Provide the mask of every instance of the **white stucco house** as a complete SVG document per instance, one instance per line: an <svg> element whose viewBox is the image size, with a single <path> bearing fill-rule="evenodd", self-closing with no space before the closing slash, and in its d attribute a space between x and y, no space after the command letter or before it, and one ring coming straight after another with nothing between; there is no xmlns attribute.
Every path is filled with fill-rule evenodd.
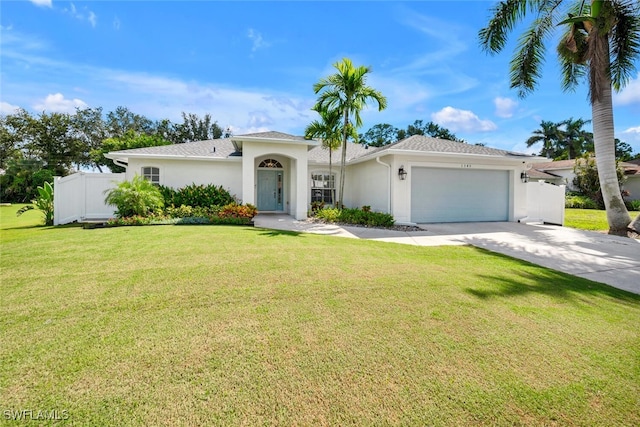
<svg viewBox="0 0 640 427"><path fill-rule="evenodd" d="M523 175L544 158L480 146L415 135L396 143L376 148L350 143L347 149L346 180L343 202L346 207L370 206L373 211L392 213L397 223L463 222L476 221L517 221L527 216L526 184ZM193 183L222 185L244 202L256 205L260 212L282 212L304 220L313 201L335 202L337 185L339 181L341 150L332 151L333 167L329 172L329 151L321 147L320 142L278 132L262 132L221 139L111 152L106 155L117 164L126 167L126 180L139 173L155 183L176 188Z"/></svg>
<svg viewBox="0 0 640 427"><path fill-rule="evenodd" d="M548 161L534 164L532 168L528 173L532 180L540 180L558 185L565 185L568 190L575 191L576 189L573 183L575 176L574 170L575 160L561 160L557 161ZM626 162L620 162L619 165L623 169L625 177L625 181L623 182L622 189L627 191L629 196L625 197L630 200L640 200L640 160L633 160Z"/></svg>

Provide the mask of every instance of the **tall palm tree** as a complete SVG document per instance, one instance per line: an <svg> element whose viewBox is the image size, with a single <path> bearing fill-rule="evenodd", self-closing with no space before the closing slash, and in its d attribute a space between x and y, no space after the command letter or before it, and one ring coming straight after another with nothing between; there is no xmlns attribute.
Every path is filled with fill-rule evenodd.
<svg viewBox="0 0 640 427"><path fill-rule="evenodd" d="M320 94L317 102L313 109L317 111L328 110L336 110L340 112L343 120L342 131L342 142L340 184L340 189L338 197L338 207L342 207L343 203L346 161L347 142L350 130L356 131L362 124L360 113L366 106L368 101L374 101L378 106L379 111L386 108L387 100L380 92L366 85L366 75L372 71L370 67L361 66L355 67L349 58L345 58L333 65L338 72L322 79L312 87L315 93Z"/></svg>
<svg viewBox="0 0 640 427"><path fill-rule="evenodd" d="M593 139L593 134L582 129L584 125L590 123L592 120L576 119L570 118L558 124L565 128L560 130L560 137L559 144L567 152L568 160L575 159L584 153L586 147L592 145Z"/></svg>
<svg viewBox="0 0 640 427"><path fill-rule="evenodd" d="M538 81L545 52L545 41L552 34L555 27L559 25L566 29L558 47L558 56L562 69L562 85L565 90L573 89L583 77L587 77L592 111L595 150L599 175L609 226L609 233L625 235L631 219L623 201L616 177L612 95L612 89L619 90L627 83L635 70L634 61L640 54L640 7L637 0L591 0L590 4L585 1L557 0L502 0L492 8L492 17L485 28L479 31L480 44L489 53L499 53L505 46L510 31L529 14L536 16L530 26L519 39L518 47L511 61L510 72L511 87L518 89L521 97L534 90ZM569 4L568 9L560 9Z"/></svg>
<svg viewBox="0 0 640 427"><path fill-rule="evenodd" d="M559 135L558 124L550 121L541 120L540 129L533 131L533 135L526 142L527 148L540 142L542 142L543 145L539 154L550 159L554 153L554 152L559 139Z"/></svg>
<svg viewBox="0 0 640 427"><path fill-rule="evenodd" d="M342 127L342 113L338 110L316 110L320 116L320 120L315 120L309 124L305 130L305 137L310 138L317 138L321 139L323 148L329 149L329 173L330 179L333 179L332 168L332 152L341 146L343 132ZM354 131L349 131L350 136L354 137ZM337 201L333 200L334 204Z"/></svg>

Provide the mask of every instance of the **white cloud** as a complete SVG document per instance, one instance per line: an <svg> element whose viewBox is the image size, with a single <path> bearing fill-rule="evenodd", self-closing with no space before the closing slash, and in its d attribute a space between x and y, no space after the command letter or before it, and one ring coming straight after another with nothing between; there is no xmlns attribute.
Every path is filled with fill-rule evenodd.
<svg viewBox="0 0 640 427"><path fill-rule="evenodd" d="M265 40L264 39L261 33L257 31L250 27L246 36L252 41L252 52L256 52L258 49L269 47L270 43Z"/></svg>
<svg viewBox="0 0 640 427"><path fill-rule="evenodd" d="M52 0L30 0L33 4L38 6L45 7L52 7Z"/></svg>
<svg viewBox="0 0 640 427"><path fill-rule="evenodd" d="M623 138L625 142L632 143L640 143L640 126L636 126L638 127L633 127L626 129L623 133L622 131ZM640 148L637 150L636 151L640 150Z"/></svg>
<svg viewBox="0 0 640 427"><path fill-rule="evenodd" d="M2 101L0 103L0 114L5 115L12 114L16 112L19 108L18 106L15 106L6 102Z"/></svg>
<svg viewBox="0 0 640 427"><path fill-rule="evenodd" d="M74 113L76 108L85 108L89 106L83 101L77 98L71 99L65 99L61 93L57 93L55 94L50 94L43 100L33 106L34 109L38 111L56 112L65 113Z"/></svg>
<svg viewBox="0 0 640 427"><path fill-rule="evenodd" d="M505 118L509 118L513 116L513 113L518 104L517 102L509 98L497 97L493 100L496 108L495 114L499 117Z"/></svg>
<svg viewBox="0 0 640 427"><path fill-rule="evenodd" d="M94 12L90 11L89 10L88 20L91 24L93 28L95 28L97 23L97 17Z"/></svg>
<svg viewBox="0 0 640 427"><path fill-rule="evenodd" d="M139 73L124 72L109 70L95 70L94 75L96 79L117 91L116 105L126 105L132 110L153 119L167 118L173 121L181 121L180 113L183 111L203 115L208 113L224 128L230 127L237 134L268 130L278 130L284 132L297 132L311 121L314 113L310 109L314 103L314 98L300 98L290 94L267 90L226 87L214 84L204 84ZM103 105L107 111L112 106Z"/></svg>
<svg viewBox="0 0 640 427"><path fill-rule="evenodd" d="M640 103L640 73L635 79L630 80L623 90L619 93L614 94L614 100L616 104L625 105L629 104Z"/></svg>
<svg viewBox="0 0 640 427"><path fill-rule="evenodd" d="M483 132L496 130L497 126L491 120L482 120L470 110L461 110L448 106L431 115L432 120L436 123L449 129L454 132L462 131L469 132Z"/></svg>
<svg viewBox="0 0 640 427"><path fill-rule="evenodd" d="M63 12L67 13L73 17L81 21L87 20L94 29L97 24L97 15L93 11L89 10L86 6L80 11L77 9L74 3L70 3L69 9L65 8L64 7Z"/></svg>

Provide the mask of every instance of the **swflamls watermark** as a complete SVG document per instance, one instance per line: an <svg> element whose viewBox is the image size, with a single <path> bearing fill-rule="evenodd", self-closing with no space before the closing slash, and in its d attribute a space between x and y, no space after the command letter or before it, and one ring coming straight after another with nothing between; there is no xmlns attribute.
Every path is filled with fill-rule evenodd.
<svg viewBox="0 0 640 427"><path fill-rule="evenodd" d="M50 410L20 409L15 410L11 409L5 409L3 412L3 416L5 420L16 421L57 421L69 419L69 412L66 410L58 410L54 409Z"/></svg>

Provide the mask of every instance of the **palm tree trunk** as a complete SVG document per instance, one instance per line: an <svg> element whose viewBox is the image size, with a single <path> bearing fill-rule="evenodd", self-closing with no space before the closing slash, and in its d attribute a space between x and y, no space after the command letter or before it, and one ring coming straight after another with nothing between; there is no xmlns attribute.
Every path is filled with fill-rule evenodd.
<svg viewBox="0 0 640 427"><path fill-rule="evenodd" d="M622 235L627 236L627 228L631 220L622 198L616 171L614 132L611 80L608 74L609 58L608 54L609 49L607 36L596 35L597 38L601 38L596 49L603 49L598 53L606 57L607 61L592 61L591 67L605 67L605 70L591 70L592 113L595 153L601 190L604 201L609 227L609 234Z"/></svg>
<svg viewBox="0 0 640 427"><path fill-rule="evenodd" d="M341 159L340 187L338 206L341 210L343 206L344 186L346 170L346 161L347 141L348 119L348 110L346 107L344 110L344 118L343 137Z"/></svg>
<svg viewBox="0 0 640 427"><path fill-rule="evenodd" d="M640 234L640 214L638 214L638 216L630 223L628 227L634 231L635 233Z"/></svg>
<svg viewBox="0 0 640 427"><path fill-rule="evenodd" d="M334 204L334 206L336 202L335 198L335 181L332 177L332 152L331 143L329 146L329 181L332 185L331 189L334 193L332 193L332 204Z"/></svg>

